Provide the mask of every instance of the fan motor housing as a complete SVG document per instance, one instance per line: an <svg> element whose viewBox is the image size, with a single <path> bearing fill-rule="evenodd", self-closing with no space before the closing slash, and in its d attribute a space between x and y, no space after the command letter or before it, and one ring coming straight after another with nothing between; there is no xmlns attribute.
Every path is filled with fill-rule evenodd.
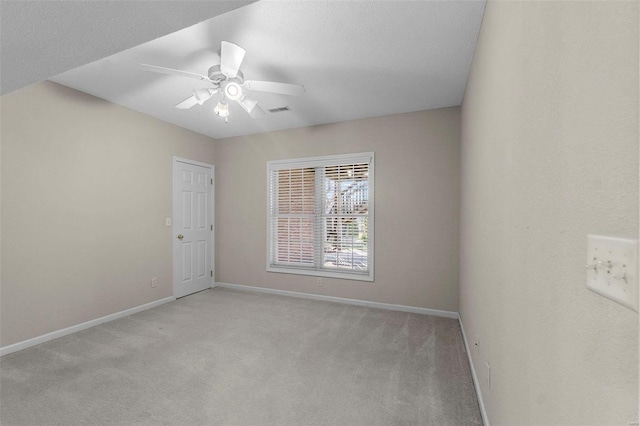
<svg viewBox="0 0 640 426"><path fill-rule="evenodd" d="M220 65L214 65L208 69L208 75L209 79L213 81L214 83L219 84L223 81L228 80L237 82L238 84L242 84L244 81L244 77L242 72L238 70L236 77L230 79L222 73Z"/></svg>

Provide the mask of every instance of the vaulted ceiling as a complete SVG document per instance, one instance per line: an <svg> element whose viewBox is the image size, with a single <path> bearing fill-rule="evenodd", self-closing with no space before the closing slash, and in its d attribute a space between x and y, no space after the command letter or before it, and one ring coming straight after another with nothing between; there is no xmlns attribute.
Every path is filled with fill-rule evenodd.
<svg viewBox="0 0 640 426"><path fill-rule="evenodd" d="M219 0L215 1L187 0L138 1L62 0L1 0L0 5L0 92L5 94L77 67L195 24L248 4L256 0Z"/></svg>
<svg viewBox="0 0 640 426"><path fill-rule="evenodd" d="M459 105L462 99L484 9L484 1L396 1L390 2L304 1L298 2L262 0L236 9L164 36L97 60L51 78L55 82L214 138L219 138ZM305 85L306 93L297 97L258 92L249 92L264 110L287 106L291 111L266 114L259 118L252 118L234 102L230 103L229 123L212 113L219 96L185 111L173 106L193 94L193 90L211 87L209 83L192 79L143 71L136 66L143 63L178 69L205 75L210 66L220 63L220 41L234 42L248 51L241 67L246 79L275 81ZM101 37L86 28L81 36L99 45ZM137 26L149 25L149 19L138 22Z"/></svg>

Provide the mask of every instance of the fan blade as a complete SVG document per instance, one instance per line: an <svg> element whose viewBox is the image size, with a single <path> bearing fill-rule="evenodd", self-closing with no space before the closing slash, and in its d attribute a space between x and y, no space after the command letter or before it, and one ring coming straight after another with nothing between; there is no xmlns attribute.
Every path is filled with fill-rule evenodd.
<svg viewBox="0 0 640 426"><path fill-rule="evenodd" d="M242 98L237 101L240 105L247 113L251 113L251 112L257 104L257 101L253 99L243 96Z"/></svg>
<svg viewBox="0 0 640 426"><path fill-rule="evenodd" d="M236 77L245 55L246 51L241 47L230 42L222 41L221 44L221 63L220 68L222 73L229 78L233 78Z"/></svg>
<svg viewBox="0 0 640 426"><path fill-rule="evenodd" d="M254 91L258 91L275 93L293 96L299 95L305 92L304 86L291 84L274 82L264 81L258 81L248 80L244 82L243 87L248 90Z"/></svg>
<svg viewBox="0 0 640 426"><path fill-rule="evenodd" d="M163 67L146 64L139 64L140 69L152 72L171 75L175 75L184 77L197 79L199 80L213 82L206 76L197 74L185 71L179 70Z"/></svg>
<svg viewBox="0 0 640 426"><path fill-rule="evenodd" d="M206 101L211 98L214 94L218 92L218 89L199 89L194 91L194 95L175 105L176 108L183 109L188 109L198 104L201 105Z"/></svg>
<svg viewBox="0 0 640 426"><path fill-rule="evenodd" d="M194 90L194 96L196 99L198 104L201 105L210 98L216 93L218 92L218 89L197 89L199 90Z"/></svg>
<svg viewBox="0 0 640 426"><path fill-rule="evenodd" d="M252 118L257 118L265 115L265 113L259 105L254 105L256 106L252 109L250 114Z"/></svg>
<svg viewBox="0 0 640 426"><path fill-rule="evenodd" d="M252 117L256 118L265 114L263 110L257 105L257 101L253 99L244 96L236 102Z"/></svg>
<svg viewBox="0 0 640 426"><path fill-rule="evenodd" d="M198 102L195 96L192 96L175 105L176 108L181 109L188 109L198 104Z"/></svg>

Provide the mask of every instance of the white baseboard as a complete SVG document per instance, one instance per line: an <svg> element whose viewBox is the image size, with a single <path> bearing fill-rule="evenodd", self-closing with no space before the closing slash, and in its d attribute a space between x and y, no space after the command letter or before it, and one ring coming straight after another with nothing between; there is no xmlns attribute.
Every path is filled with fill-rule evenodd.
<svg viewBox="0 0 640 426"><path fill-rule="evenodd" d="M221 287L245 291L255 292L278 295L339 303L397 311L430 315L449 318L458 319L458 313L456 312L409 306L392 304L345 298L321 295L316 294L281 290L269 288L258 287L235 284L216 282L213 287Z"/></svg>
<svg viewBox="0 0 640 426"><path fill-rule="evenodd" d="M467 354L470 367L475 388L479 405L484 426L490 426L488 417L482 396L480 385L473 363L470 349L464 330L461 318L459 316L459 322L461 331Z"/></svg>
<svg viewBox="0 0 640 426"><path fill-rule="evenodd" d="M83 330L111 321L167 303L175 300L175 297L169 297L128 309L69 327L51 332L40 336L9 345L0 348L0 356L2 356L15 352L55 339Z"/></svg>

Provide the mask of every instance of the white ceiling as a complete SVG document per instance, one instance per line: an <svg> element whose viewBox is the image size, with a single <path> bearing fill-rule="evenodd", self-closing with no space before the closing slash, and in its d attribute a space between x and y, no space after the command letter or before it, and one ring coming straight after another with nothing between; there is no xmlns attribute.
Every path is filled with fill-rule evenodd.
<svg viewBox="0 0 640 426"><path fill-rule="evenodd" d="M208 19L255 1L249 0L204 1L198 0L126 1L78 0L1 0L0 5L0 93L5 94L56 75L63 72L102 58Z"/></svg>
<svg viewBox="0 0 640 426"><path fill-rule="evenodd" d="M484 1L401 1L383 2L309 1L299 2L262 0L106 58L61 74L51 80L202 134L218 138L459 105L462 99L484 9ZM246 79L304 84L307 93L299 97L251 92L263 109L289 106L291 111L251 118L235 103L231 102L229 123L214 115L215 97L203 105L184 110L173 108L175 104L190 96L193 89L210 87L196 80L136 70L136 64L144 63L205 74L210 66L219 63L220 43L224 40L238 44L248 51L241 68Z"/></svg>

